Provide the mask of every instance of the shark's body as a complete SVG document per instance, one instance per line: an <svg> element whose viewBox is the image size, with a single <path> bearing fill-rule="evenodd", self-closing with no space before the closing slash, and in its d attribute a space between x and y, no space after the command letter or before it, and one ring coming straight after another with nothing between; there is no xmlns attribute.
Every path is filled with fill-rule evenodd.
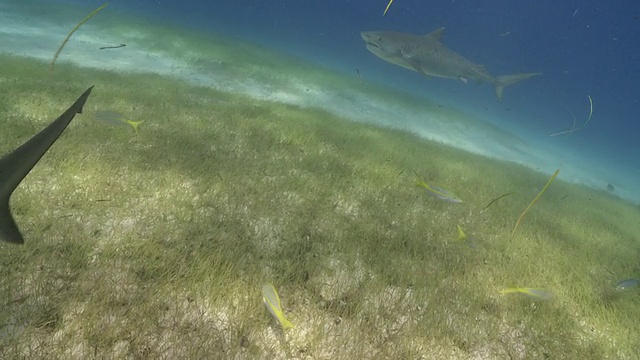
<svg viewBox="0 0 640 360"><path fill-rule="evenodd" d="M527 73L512 75L493 77L483 66L475 64L459 54L445 47L440 41L445 28L440 28L425 35L417 35L388 31L362 32L361 35L366 44L368 50L380 58L388 62L420 73L425 76L429 76L458 79L466 82L470 79L494 84L497 96L501 101L504 87L540 74L542 73Z"/></svg>
<svg viewBox="0 0 640 360"><path fill-rule="evenodd" d="M75 115L82 112L82 109L93 87L89 87L78 99L74 104L59 117L48 126L12 152L0 159L0 240L20 244L24 242L23 238L14 220L9 207L9 201L11 194L63 132Z"/></svg>

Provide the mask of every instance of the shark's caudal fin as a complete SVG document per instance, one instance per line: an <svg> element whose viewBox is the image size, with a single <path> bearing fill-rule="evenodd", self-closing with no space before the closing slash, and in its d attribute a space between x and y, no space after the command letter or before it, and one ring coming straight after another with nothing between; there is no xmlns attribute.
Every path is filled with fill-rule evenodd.
<svg viewBox="0 0 640 360"><path fill-rule="evenodd" d="M22 236L15 223L9 207L9 201L11 194L63 132L76 114L81 113L84 105L93 87L93 85L83 93L74 104L59 117L48 126L12 152L0 159L0 240L13 243L22 244L24 241Z"/></svg>
<svg viewBox="0 0 640 360"><path fill-rule="evenodd" d="M504 87L508 86L535 76L541 75L543 73L523 73L521 74L499 76L496 78L495 87L496 94L499 100L502 100L503 96Z"/></svg>

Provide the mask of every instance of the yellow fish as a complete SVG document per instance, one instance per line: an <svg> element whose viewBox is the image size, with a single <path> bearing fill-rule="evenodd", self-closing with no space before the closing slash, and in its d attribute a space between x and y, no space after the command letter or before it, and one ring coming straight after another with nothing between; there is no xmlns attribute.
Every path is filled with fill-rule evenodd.
<svg viewBox="0 0 640 360"><path fill-rule="evenodd" d="M134 121L119 113L112 111L98 111L95 116L96 120L115 125L119 125L128 124L134 129L135 133L139 136L138 127L143 121Z"/></svg>
<svg viewBox="0 0 640 360"><path fill-rule="evenodd" d="M463 241L467 239L468 239L468 237L464 232L460 226L461 225L457 225L458 235L458 239L459 241Z"/></svg>
<svg viewBox="0 0 640 360"><path fill-rule="evenodd" d="M553 294L549 291L544 289L536 288L521 288L515 287L517 288L507 288L501 291L502 294L515 293L520 293L527 297L528 297L534 300L548 300L552 298Z"/></svg>
<svg viewBox="0 0 640 360"><path fill-rule="evenodd" d="M470 247L475 249L479 246L477 246L475 237L471 236L467 236L467 235L460 226L461 225L457 225L457 229L458 235L457 239L464 242Z"/></svg>
<svg viewBox="0 0 640 360"><path fill-rule="evenodd" d="M293 328L295 325L285 318L281 305L281 302L278 294L274 286L270 284L265 284L262 289L263 301L268 310L284 329L289 328Z"/></svg>
<svg viewBox="0 0 640 360"><path fill-rule="evenodd" d="M462 203L463 201L448 190L439 186L434 185L430 185L425 182L421 180L417 180L416 186L425 188L429 194L437 198L446 202L453 203Z"/></svg>

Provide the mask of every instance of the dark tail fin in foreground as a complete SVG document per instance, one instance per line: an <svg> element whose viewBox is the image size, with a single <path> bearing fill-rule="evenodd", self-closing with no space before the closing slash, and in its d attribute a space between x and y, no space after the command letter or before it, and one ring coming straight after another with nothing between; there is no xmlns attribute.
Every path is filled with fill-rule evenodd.
<svg viewBox="0 0 640 360"><path fill-rule="evenodd" d="M494 85L495 85L495 89L498 99L502 102L504 87L508 86L535 76L541 75L543 73L523 73L521 74L498 76Z"/></svg>
<svg viewBox="0 0 640 360"><path fill-rule="evenodd" d="M22 145L9 154L0 159L0 240L13 243L22 244L24 240L14 220L9 207L9 201L11 194L63 132L76 114L81 113L84 105L93 87L92 86L83 93L74 104L59 117L48 126Z"/></svg>

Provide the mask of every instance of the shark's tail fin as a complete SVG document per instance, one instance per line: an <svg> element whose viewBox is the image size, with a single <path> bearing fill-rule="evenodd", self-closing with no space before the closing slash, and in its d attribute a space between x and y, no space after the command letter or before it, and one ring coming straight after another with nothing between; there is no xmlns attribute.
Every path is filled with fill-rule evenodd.
<svg viewBox="0 0 640 360"><path fill-rule="evenodd" d="M497 97L502 101L504 87L508 86L535 76L541 75L541 73L520 73L522 74L507 75L503 76L499 76L496 78L495 87Z"/></svg>

